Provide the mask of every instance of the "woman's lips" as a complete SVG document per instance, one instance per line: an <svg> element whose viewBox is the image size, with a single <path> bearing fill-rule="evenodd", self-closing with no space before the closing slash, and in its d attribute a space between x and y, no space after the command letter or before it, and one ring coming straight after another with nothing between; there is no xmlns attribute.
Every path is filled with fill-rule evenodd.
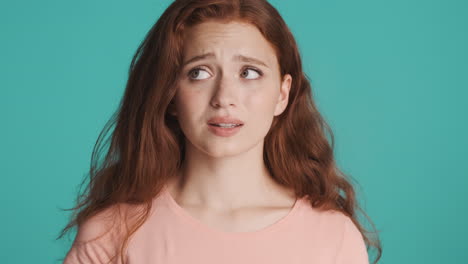
<svg viewBox="0 0 468 264"><path fill-rule="evenodd" d="M213 117L206 122L209 124L214 124L212 123L220 124L218 123L233 124L243 124L245 123L241 120L232 116L215 116L217 117Z"/></svg>
<svg viewBox="0 0 468 264"><path fill-rule="evenodd" d="M234 127L221 127L210 124L208 124L209 131L218 136L224 137L228 137L232 136L238 132L244 126L242 125Z"/></svg>

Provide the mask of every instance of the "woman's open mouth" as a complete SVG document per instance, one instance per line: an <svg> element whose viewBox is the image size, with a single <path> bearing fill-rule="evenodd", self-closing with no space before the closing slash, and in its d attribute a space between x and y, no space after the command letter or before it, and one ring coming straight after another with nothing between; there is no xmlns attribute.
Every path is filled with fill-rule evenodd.
<svg viewBox="0 0 468 264"><path fill-rule="evenodd" d="M243 126L243 124L235 124L221 123L215 124L217 123L210 123L212 124L208 124L209 130L214 134L218 136L227 137L231 136L237 133Z"/></svg>

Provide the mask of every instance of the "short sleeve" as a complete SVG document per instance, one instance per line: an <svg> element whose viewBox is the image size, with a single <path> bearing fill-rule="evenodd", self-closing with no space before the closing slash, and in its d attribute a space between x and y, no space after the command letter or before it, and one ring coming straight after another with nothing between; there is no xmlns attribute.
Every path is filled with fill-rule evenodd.
<svg viewBox="0 0 468 264"><path fill-rule="evenodd" d="M64 260L63 264L102 264L106 263L111 264L119 264L121 263L119 251L120 247L119 242L121 241L118 230L116 228L115 222L112 221L112 215L107 212L103 212L85 221L82 225L78 227L77 233L74 241Z"/></svg>
<svg viewBox="0 0 468 264"><path fill-rule="evenodd" d="M338 253L336 261L336 264L369 264L367 249L363 238L361 233L357 227L349 217L346 217L345 219L343 235L339 252Z"/></svg>

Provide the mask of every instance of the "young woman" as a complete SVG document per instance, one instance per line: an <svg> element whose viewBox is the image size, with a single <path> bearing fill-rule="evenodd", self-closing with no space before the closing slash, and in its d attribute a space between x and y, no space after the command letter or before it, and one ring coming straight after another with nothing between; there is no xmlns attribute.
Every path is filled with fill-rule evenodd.
<svg viewBox="0 0 468 264"><path fill-rule="evenodd" d="M70 227L78 226L77 236L64 260L64 264L93 263L127 263L140 264L207 263L330 264L368 264L367 246L374 245L381 255L380 243L370 240L357 220L356 209L360 209L353 188L348 179L336 166L333 156L333 135L313 102L310 84L303 71L297 45L287 26L275 8L263 0L177 0L170 5L150 31L133 58L126 90L119 109L103 131L95 148L87 193L79 198L73 218L63 231L61 237ZM103 150L103 137L115 125L104 160L99 161L98 156ZM331 145L326 137L326 130L332 136Z"/></svg>

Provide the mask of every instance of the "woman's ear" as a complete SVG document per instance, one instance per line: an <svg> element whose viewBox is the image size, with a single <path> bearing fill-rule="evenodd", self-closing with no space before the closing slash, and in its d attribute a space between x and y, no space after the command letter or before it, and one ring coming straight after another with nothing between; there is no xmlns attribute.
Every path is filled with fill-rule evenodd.
<svg viewBox="0 0 468 264"><path fill-rule="evenodd" d="M292 77L290 74L286 74L283 78L281 83L280 92L274 115L277 116L281 114L286 108L288 104L289 98L289 93L291 88L292 82Z"/></svg>

